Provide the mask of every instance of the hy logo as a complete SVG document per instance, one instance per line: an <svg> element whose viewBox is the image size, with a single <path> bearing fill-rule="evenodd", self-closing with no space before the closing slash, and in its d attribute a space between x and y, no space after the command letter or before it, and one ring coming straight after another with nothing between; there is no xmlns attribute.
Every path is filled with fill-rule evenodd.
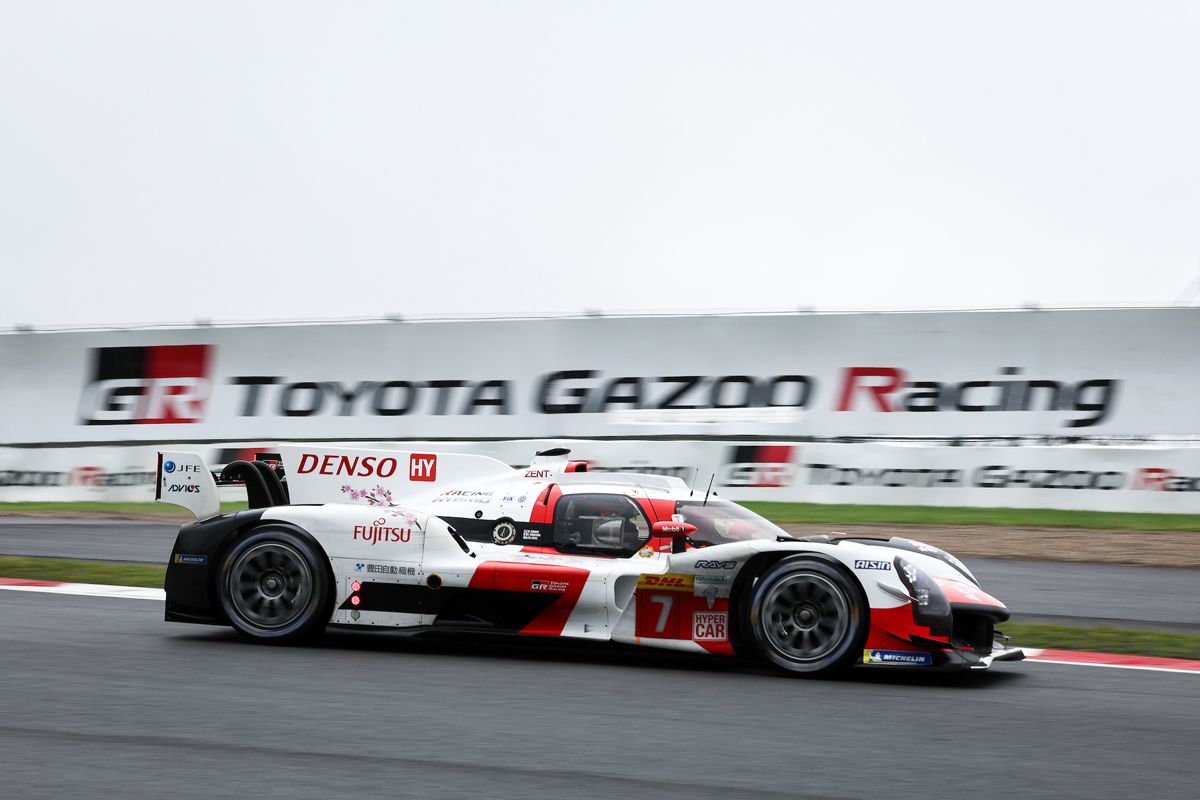
<svg viewBox="0 0 1200 800"><path fill-rule="evenodd" d="M437 454L411 453L410 457L409 476L410 481L417 481L432 482L437 480Z"/></svg>

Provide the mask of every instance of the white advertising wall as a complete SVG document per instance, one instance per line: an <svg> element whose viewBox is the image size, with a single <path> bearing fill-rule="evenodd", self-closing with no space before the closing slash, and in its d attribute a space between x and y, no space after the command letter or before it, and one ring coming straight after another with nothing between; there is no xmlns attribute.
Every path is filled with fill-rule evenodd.
<svg viewBox="0 0 1200 800"><path fill-rule="evenodd" d="M843 444L629 441L575 441L551 440L468 443L424 442L397 443L391 448L484 454L518 467L528 464L537 450L558 446L570 446L573 459L592 461L593 468L677 475L704 492L711 476L718 495L732 499L823 503L1040 508L1200 514L1200 448L1063 446L1059 447L946 447L896 444ZM51 500L151 501L156 447L136 447L0 448L0 502ZM277 446L271 444L165 445L165 449L198 452L213 466ZM361 443L364 447L388 449L383 443Z"/></svg>
<svg viewBox="0 0 1200 800"><path fill-rule="evenodd" d="M929 437L1187 435L1200 433L1196 404L1200 380L1195 344L1200 340L1200 309L1147 310L600 318L277 326L1 335L0 348L0 445L226 441L244 439L374 440L472 440L560 437L665 438Z"/></svg>

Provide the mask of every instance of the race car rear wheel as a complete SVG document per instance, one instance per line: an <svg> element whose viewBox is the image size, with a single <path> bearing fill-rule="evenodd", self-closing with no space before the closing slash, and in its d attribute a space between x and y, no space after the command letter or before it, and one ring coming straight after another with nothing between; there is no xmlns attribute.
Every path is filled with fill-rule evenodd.
<svg viewBox="0 0 1200 800"><path fill-rule="evenodd" d="M320 633L327 621L330 595L332 587L324 557L308 537L283 527L270 527L255 530L235 544L224 557L218 579L218 591L223 610L235 629L254 638L279 642L297 641Z"/></svg>
<svg viewBox="0 0 1200 800"><path fill-rule="evenodd" d="M836 672L846 667L855 659L865 640L868 626L866 598L860 586L835 565L808 557L792 557L776 563L757 580L750 595L748 626L760 654L775 665L787 671L812 675Z"/></svg>

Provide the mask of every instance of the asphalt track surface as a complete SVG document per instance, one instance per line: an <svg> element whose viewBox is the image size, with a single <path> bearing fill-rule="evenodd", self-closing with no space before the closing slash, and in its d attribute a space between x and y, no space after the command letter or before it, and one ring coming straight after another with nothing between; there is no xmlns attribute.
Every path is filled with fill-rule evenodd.
<svg viewBox="0 0 1200 800"><path fill-rule="evenodd" d="M1200 571L1195 570L984 559L969 559L969 564L984 588L1004 601L1019 620L1064 622L1156 628L1200 634ZM12 517L0 518L0 554L8 554L155 563L166 563L179 526L172 524L106 520L68 520Z"/></svg>
<svg viewBox="0 0 1200 800"><path fill-rule="evenodd" d="M4 796L16 798L407 797L464 798L819 798L966 797L1195 798L1200 762L1195 756L1195 722L1200 716L1200 677L1189 675L1021 662L966 675L864 671L839 680L794 680L747 663L610 647L568 647L547 641L513 643L511 639L420 639L388 633L333 632L313 647L269 647L244 641L227 629L164 623L161 602L0 591L0 761Z"/></svg>

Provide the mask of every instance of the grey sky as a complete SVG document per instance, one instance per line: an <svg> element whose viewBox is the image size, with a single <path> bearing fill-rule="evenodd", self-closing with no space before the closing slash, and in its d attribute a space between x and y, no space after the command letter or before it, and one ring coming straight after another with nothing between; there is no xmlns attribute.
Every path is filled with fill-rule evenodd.
<svg viewBox="0 0 1200 800"><path fill-rule="evenodd" d="M851 308L1171 303L1200 271L1200 9L1197 3L529 3L302 3L0 2L0 269L0 325L366 316L423 313L796 307Z"/></svg>

